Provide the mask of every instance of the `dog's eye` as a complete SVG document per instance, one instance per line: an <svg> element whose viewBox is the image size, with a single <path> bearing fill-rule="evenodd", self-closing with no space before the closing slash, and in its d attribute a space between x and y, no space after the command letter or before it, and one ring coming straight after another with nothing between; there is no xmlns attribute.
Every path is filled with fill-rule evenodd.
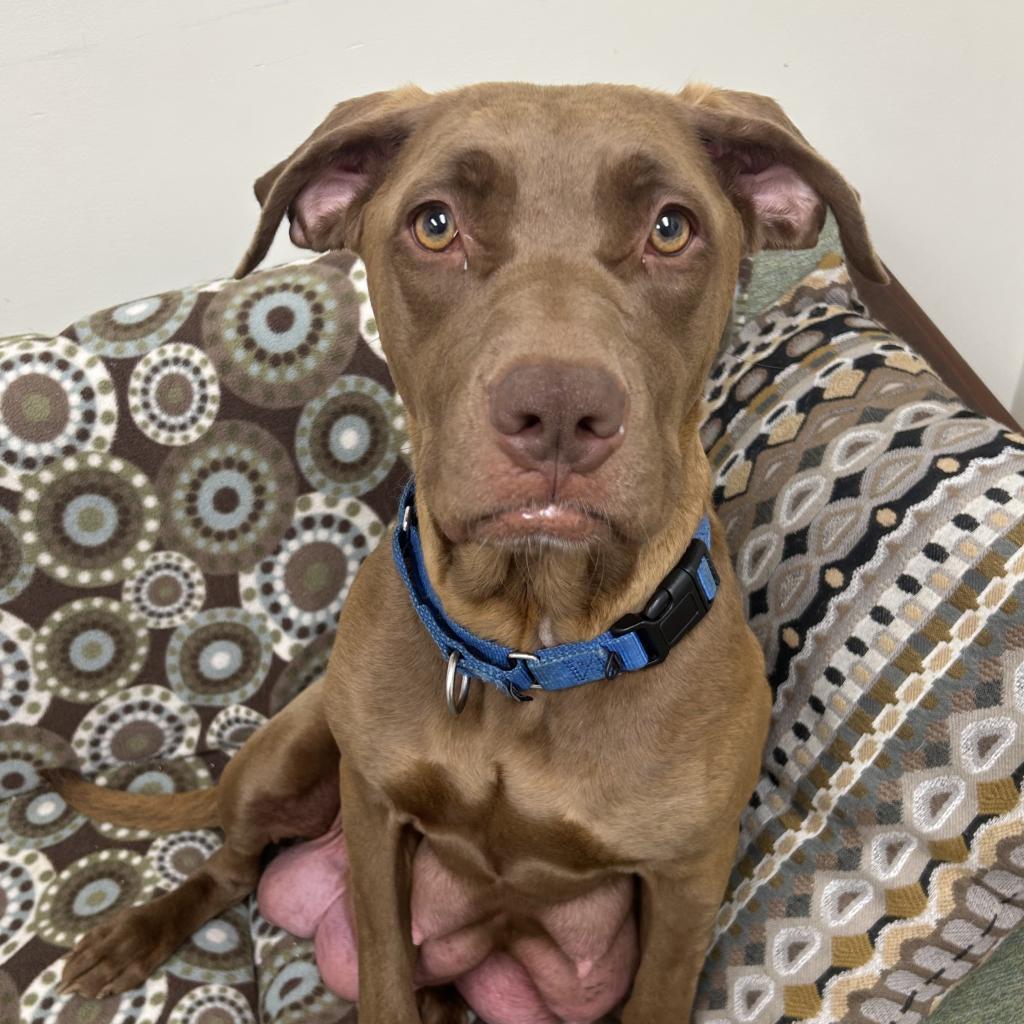
<svg viewBox="0 0 1024 1024"><path fill-rule="evenodd" d="M452 212L446 205L439 203L432 203L420 209L413 219L413 232L419 244L430 251L437 252L444 251L451 243L458 232Z"/></svg>
<svg viewBox="0 0 1024 1024"><path fill-rule="evenodd" d="M685 212L680 207L670 206L663 209L658 215L649 237L652 247L659 253L666 255L673 255L682 251L687 245L693 233L691 221Z"/></svg>

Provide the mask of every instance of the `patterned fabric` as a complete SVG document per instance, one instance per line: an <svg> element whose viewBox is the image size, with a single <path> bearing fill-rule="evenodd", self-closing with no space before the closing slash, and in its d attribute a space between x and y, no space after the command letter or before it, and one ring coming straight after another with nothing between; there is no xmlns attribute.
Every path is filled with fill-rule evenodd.
<svg viewBox="0 0 1024 1024"><path fill-rule="evenodd" d="M252 276L134 301L80 320L56 339L19 337L0 344L0 1022L104 1021L117 1024L273 1021L280 1024L340 1021L351 1008L323 989L308 945L262 921L253 905L237 906L205 926L142 989L95 1005L53 991L64 956L82 933L124 907L180 882L221 843L218 832L199 831L160 836L87 822L38 780L39 766L74 763L101 782L137 791L172 792L209 784L249 734L322 672L339 612L359 564L382 536L409 470L402 456L404 421L376 338L362 264L349 254L334 254Z"/></svg>
<svg viewBox="0 0 1024 1024"><path fill-rule="evenodd" d="M839 258L832 255L783 303L751 322L711 373L704 437L712 466L715 500L728 533L751 625L764 647L776 702L762 778L742 827L741 852L702 985L697 1018L702 1024L794 1020L916 1024L943 993L986 955L1024 916L1024 819L1020 798L1024 748L1024 439L965 409L913 351L866 318Z"/></svg>
<svg viewBox="0 0 1024 1024"><path fill-rule="evenodd" d="M356 1010L323 990L309 945L272 928L249 901L205 925L143 988L97 1005L54 993L64 955L86 928L185 877L221 840L213 830L159 836L85 821L39 782L40 766L74 763L102 783L138 791L178 791L209 784L250 732L322 673L338 613L357 566L382 535L405 477L402 412L386 373L361 264L348 254L333 254L251 276L139 300L84 318L55 339L25 336L0 342L0 1024L82 1021L189 1024L208 1021L313 1024L356 1020ZM771 311L746 323L711 375L705 439L752 626L764 645L778 701L765 772L744 824L741 853L700 993L699 1021L774 1024L785 1019L911 1024L1015 925L1024 908L1024 816L1018 794L1024 769L1024 456L1021 439L964 409L914 353L867 318L834 254Z"/></svg>

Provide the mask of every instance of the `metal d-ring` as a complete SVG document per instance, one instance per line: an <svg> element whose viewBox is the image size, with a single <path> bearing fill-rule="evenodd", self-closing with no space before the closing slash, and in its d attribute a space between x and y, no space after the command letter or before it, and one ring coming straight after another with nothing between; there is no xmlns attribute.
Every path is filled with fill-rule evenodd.
<svg viewBox="0 0 1024 1024"><path fill-rule="evenodd" d="M452 651L449 656L447 666L445 685L447 706L450 713L456 716L462 713L467 701L470 689L470 676L460 672L460 682L458 694L455 693L455 679L460 656L459 651Z"/></svg>
<svg viewBox="0 0 1024 1024"><path fill-rule="evenodd" d="M540 659L534 654L522 652L510 652L507 657L511 661L520 661L527 664L527 670L530 674L533 681L528 689L535 690L544 689L536 680L528 666L533 663L539 663Z"/></svg>

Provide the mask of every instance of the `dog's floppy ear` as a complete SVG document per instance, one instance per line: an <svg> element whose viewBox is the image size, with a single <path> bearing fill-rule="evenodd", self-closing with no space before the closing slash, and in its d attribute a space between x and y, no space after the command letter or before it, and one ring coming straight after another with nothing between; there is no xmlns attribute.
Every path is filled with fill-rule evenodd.
<svg viewBox="0 0 1024 1024"><path fill-rule="evenodd" d="M854 266L869 279L885 283L889 279L871 244L857 194L833 166L812 148L774 100L760 95L691 84L680 93L691 125L698 134L717 169L727 192L748 216L752 248L802 248L814 246L824 221L826 204L834 212L846 254Z"/></svg>
<svg viewBox="0 0 1024 1024"><path fill-rule="evenodd" d="M282 218L288 213L291 222L290 237L297 246L323 251L345 245L345 225L354 206L366 198L379 182L385 167L414 128L417 114L425 107L429 95L416 88L411 87L378 93L339 103L297 150L255 181L254 190L262 209L253 239L235 274L240 278L255 268L266 255Z"/></svg>

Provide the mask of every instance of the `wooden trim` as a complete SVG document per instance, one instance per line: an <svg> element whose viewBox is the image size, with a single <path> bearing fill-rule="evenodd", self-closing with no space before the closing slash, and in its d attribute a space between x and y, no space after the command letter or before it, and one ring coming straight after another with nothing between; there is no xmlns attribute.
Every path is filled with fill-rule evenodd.
<svg viewBox="0 0 1024 1024"><path fill-rule="evenodd" d="M944 382L969 406L1000 422L1017 430L1022 428L991 392L951 343L915 301L887 267L891 280L888 286L866 280L854 268L848 267L859 294L873 316L895 334L909 343L925 358Z"/></svg>

